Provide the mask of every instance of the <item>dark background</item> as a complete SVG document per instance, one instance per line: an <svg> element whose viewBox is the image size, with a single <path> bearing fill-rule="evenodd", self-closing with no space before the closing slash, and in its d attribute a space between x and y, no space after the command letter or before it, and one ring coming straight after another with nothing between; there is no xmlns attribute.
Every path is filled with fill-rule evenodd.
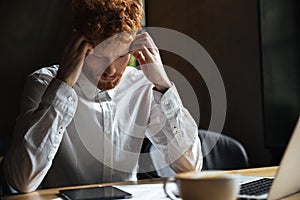
<svg viewBox="0 0 300 200"><path fill-rule="evenodd" d="M227 115L223 132L235 138L245 146L250 158L250 166L261 166L277 164L283 150L289 138L290 134L300 112L299 47L299 15L296 9L299 8L298 0L196 0L183 1L175 0L170 1L148 0L146 4L146 20L147 26L163 27L179 31L189 36L201 44L209 53L217 65L224 81L227 95ZM11 135L19 107L19 101L26 76L37 68L57 63L67 39L72 30L71 8L68 0L10 0L2 0L0 4L1 50L1 76L0 80L1 98L1 141L8 144L5 139ZM177 69L188 78L196 93L201 111L201 120L199 124L201 128L206 128L210 118L210 99L206 86L201 77L194 76L192 68L189 63L179 57L168 52L161 52L164 63Z"/></svg>
<svg viewBox="0 0 300 200"><path fill-rule="evenodd" d="M300 7L300 2L295 0L283 1L265 0L261 2L261 30L262 68L263 80L264 102L265 139L265 143L267 147L271 148L274 156L274 161L277 163L290 137L295 122L300 113L300 45L300 24L298 8Z"/></svg>

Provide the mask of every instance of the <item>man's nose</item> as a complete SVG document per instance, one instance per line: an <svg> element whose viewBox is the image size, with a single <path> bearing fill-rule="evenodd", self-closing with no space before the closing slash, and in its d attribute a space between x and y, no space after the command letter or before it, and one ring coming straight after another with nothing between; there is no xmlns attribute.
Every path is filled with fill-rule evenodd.
<svg viewBox="0 0 300 200"><path fill-rule="evenodd" d="M116 69L113 64L114 63L111 64L106 68L105 73L106 76L111 76L115 74L116 73Z"/></svg>

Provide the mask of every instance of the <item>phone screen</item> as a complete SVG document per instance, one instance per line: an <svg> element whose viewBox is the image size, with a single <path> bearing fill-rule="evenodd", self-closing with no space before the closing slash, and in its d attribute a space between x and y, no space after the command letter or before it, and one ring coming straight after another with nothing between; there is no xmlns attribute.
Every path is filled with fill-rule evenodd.
<svg viewBox="0 0 300 200"><path fill-rule="evenodd" d="M97 187L87 188L77 189L63 190L59 190L61 196L66 199L71 200L95 200L118 199L131 198L132 194L129 193L115 187L111 186L106 186L102 187Z"/></svg>

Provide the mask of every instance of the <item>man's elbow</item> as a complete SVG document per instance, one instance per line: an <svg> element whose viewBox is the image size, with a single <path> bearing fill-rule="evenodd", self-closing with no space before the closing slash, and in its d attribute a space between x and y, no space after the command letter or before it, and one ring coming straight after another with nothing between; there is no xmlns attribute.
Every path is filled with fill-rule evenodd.
<svg viewBox="0 0 300 200"><path fill-rule="evenodd" d="M11 194L12 193L29 193L35 191L38 187L34 185L32 185L28 183L24 183L24 182L20 184L21 183L11 183L7 181L7 186L9 189Z"/></svg>
<svg viewBox="0 0 300 200"><path fill-rule="evenodd" d="M35 191L38 187L39 185L33 181L28 178L23 178L15 176L10 175L9 171L4 174L4 183L3 183L11 194L14 193L27 193Z"/></svg>

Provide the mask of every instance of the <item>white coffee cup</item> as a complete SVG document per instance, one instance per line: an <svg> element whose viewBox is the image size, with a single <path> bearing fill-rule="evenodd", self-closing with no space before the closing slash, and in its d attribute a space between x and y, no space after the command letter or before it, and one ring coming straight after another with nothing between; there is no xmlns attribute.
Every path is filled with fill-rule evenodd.
<svg viewBox="0 0 300 200"><path fill-rule="evenodd" d="M177 186L180 198L184 200L236 200L240 188L239 179L239 175L222 172L208 172L202 171L204 172L192 172L178 173L175 177L169 178L164 182L164 190L167 196L172 199L177 199L173 193L168 189L167 184L170 182L175 182Z"/></svg>

